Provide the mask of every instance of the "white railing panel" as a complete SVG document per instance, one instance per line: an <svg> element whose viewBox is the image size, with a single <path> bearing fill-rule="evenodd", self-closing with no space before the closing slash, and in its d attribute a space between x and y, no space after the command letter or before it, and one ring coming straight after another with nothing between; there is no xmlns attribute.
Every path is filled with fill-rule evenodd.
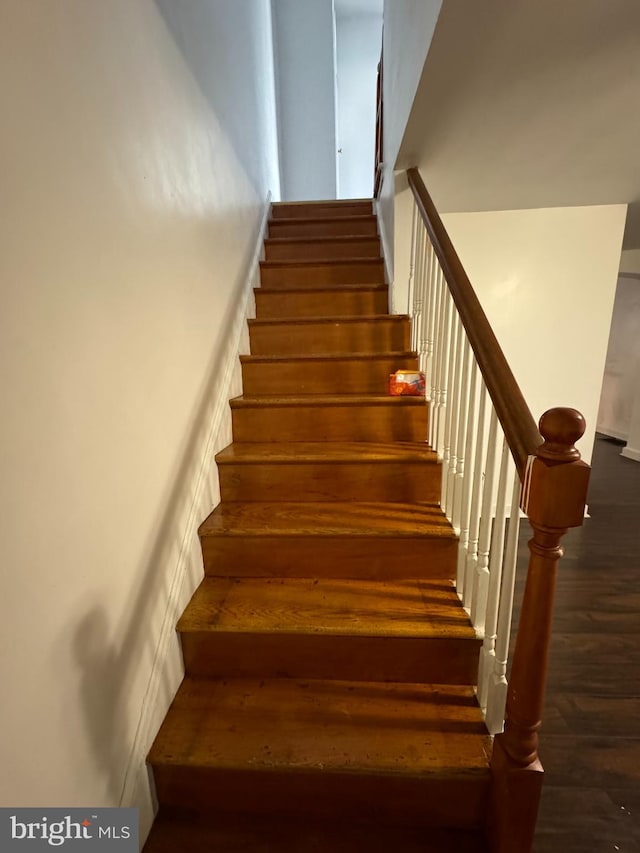
<svg viewBox="0 0 640 853"><path fill-rule="evenodd" d="M518 490L519 478L515 473L513 498L509 507L507 485L513 470L513 463L485 384L428 233L423 226L418 209L414 206L412 225L407 307L411 320L411 347L418 354L420 370L425 374L429 417L428 440L442 462L441 507L459 537L456 583L458 595L483 643L479 658L478 697L490 733L502 731L507 689L506 673L513 604L519 522ZM501 440L500 459L497 452Z"/></svg>

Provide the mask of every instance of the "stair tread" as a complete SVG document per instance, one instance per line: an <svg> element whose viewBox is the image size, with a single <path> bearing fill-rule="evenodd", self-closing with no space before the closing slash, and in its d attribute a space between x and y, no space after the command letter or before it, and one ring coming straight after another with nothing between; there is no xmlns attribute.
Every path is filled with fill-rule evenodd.
<svg viewBox="0 0 640 853"><path fill-rule="evenodd" d="M301 353L293 355L286 354L264 355L240 355L240 363L264 363L277 362L288 363L292 361L320 361L359 360L365 361L376 360L385 360L394 358L401 359L417 358L418 354L414 351L385 351L387 352L366 353L336 352L338 353L315 354Z"/></svg>
<svg viewBox="0 0 640 853"><path fill-rule="evenodd" d="M458 538L438 505L423 503L336 502L273 502L224 502L218 505L199 528L199 536L272 536L365 537Z"/></svg>
<svg viewBox="0 0 640 853"><path fill-rule="evenodd" d="M284 679L184 679L149 754L151 764L262 772L307 772L325 774L357 774L420 778L459 778L489 780L490 741L472 687L462 686Z"/></svg>
<svg viewBox="0 0 640 853"><path fill-rule="evenodd" d="M314 634L347 636L467 639L476 642L476 635L451 583L440 580L412 580L384 581L293 578L205 578L178 623L178 630L182 632L225 632L272 634Z"/></svg>
<svg viewBox="0 0 640 853"><path fill-rule="evenodd" d="M155 823L143 853L217 853L329 853L353 853L365 850L369 853L386 853L394 849L407 853L483 853L486 849L481 833L456 830L421 829L384 825L376 823L357 824L352 821L332 824L324 820L293 821L289 815L286 819L234 816L216 815L215 822L192 815L165 814L161 812Z"/></svg>
<svg viewBox="0 0 640 853"><path fill-rule="evenodd" d="M390 442L386 443L366 442L314 442L266 443L252 442L232 443L216 455L216 463L221 464L229 463L278 462L325 462L329 463L350 462L437 462L437 455L426 442Z"/></svg>
<svg viewBox="0 0 640 853"><path fill-rule="evenodd" d="M230 399L231 408L249 408L275 406L329 406L333 405L348 406L397 406L401 407L425 405L425 397L404 395L398 396L371 394L333 395L325 394L301 395L240 396Z"/></svg>
<svg viewBox="0 0 640 853"><path fill-rule="evenodd" d="M383 314L377 314L373 315L333 316L311 317L275 318L263 319L257 318L248 320L249 326L266 326L289 325L294 324L298 325L311 324L329 324L333 325L344 324L361 323L365 322L370 323L391 322L406 323L409 318L405 315Z"/></svg>

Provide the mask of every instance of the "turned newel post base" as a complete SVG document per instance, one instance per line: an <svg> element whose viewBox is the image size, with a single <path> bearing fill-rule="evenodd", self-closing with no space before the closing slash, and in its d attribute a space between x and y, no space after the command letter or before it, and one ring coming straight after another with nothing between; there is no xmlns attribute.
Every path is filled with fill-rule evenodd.
<svg viewBox="0 0 640 853"><path fill-rule="evenodd" d="M539 759L524 767L517 765L504 751L499 735L494 742L492 761L492 771L493 777L491 807L489 819L489 833L492 853L527 853L532 849L543 781L544 772Z"/></svg>
<svg viewBox="0 0 640 853"><path fill-rule="evenodd" d="M574 409L553 409L542 416L539 426L544 442L530 460L523 483L521 507L528 517L534 534L529 543L530 557L507 698L504 732L495 738L492 760L492 791L489 826L491 853L531 853L543 778L543 769L538 756L538 734L541 724L547 675L557 568L563 552L559 542L567 529L582 525L590 468L581 459L574 443L584 434L584 418Z"/></svg>

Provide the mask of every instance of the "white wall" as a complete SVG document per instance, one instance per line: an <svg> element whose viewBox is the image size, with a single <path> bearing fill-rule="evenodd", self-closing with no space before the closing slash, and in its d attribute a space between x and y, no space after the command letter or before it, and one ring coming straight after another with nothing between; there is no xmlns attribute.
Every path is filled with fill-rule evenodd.
<svg viewBox="0 0 640 853"><path fill-rule="evenodd" d="M211 453L228 439L228 411L216 393L229 379L238 294L244 288L268 189L277 187L269 0L110 0L106 3L83 0L3 0L0 36L0 103L6 130L1 136L3 227L0 236L2 303L0 338L1 453L0 617L4 638L0 655L0 802L5 806L145 805L144 753L180 677L180 659L172 622L203 573L195 528L219 497Z"/></svg>
<svg viewBox="0 0 640 853"><path fill-rule="evenodd" d="M394 172L396 161L442 4L442 0L384 0L384 75L383 79L384 119L383 137L384 143L384 161L383 180L378 211L388 267L392 275L394 266L394 199L396 191Z"/></svg>
<svg viewBox="0 0 640 853"><path fill-rule="evenodd" d="M331 199L336 197L336 136L334 66L334 24L332 0L273 0L273 21L276 67L276 82L282 199L287 200Z"/></svg>
<svg viewBox="0 0 640 853"><path fill-rule="evenodd" d="M363 15L336 16L337 54L336 58L337 78L338 176L338 194L340 198L368 198L372 196L375 154L376 103L377 68L380 58L382 43L382 15Z"/></svg>
<svg viewBox="0 0 640 853"><path fill-rule="evenodd" d="M594 440L599 400L627 205L608 206L507 211L444 215L443 220L535 419L552 406L572 406L582 412L587 422L587 430L579 445L583 458L590 462Z"/></svg>
<svg viewBox="0 0 640 853"><path fill-rule="evenodd" d="M610 331L597 425L598 431L616 438L626 440L629 436L636 393L640 388L638 378L640 374L640 279L622 276L618 279Z"/></svg>
<svg viewBox="0 0 640 853"><path fill-rule="evenodd" d="M587 420L587 430L579 446L585 460L591 459L626 211L626 205L447 214L441 217L536 421L548 407L569 405L580 410ZM405 245L396 259L404 258L402 269L395 270L396 310L405 312L409 241L409 190L400 195L402 202L396 213L407 225L401 238Z"/></svg>

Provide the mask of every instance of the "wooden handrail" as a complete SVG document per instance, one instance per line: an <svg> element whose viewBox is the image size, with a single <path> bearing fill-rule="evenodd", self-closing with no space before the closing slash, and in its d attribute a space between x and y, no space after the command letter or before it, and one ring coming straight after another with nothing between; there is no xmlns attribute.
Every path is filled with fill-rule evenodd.
<svg viewBox="0 0 640 853"><path fill-rule="evenodd" d="M383 151L383 61L382 56L378 65L377 78L376 105L375 149L374 178L373 197L378 198L382 182Z"/></svg>
<svg viewBox="0 0 640 853"><path fill-rule="evenodd" d="M407 177L423 222L427 230L461 320L474 353L519 473L523 478L529 456L535 455L537 448L543 443L543 439L481 305L430 196L417 169L413 167L407 171Z"/></svg>

